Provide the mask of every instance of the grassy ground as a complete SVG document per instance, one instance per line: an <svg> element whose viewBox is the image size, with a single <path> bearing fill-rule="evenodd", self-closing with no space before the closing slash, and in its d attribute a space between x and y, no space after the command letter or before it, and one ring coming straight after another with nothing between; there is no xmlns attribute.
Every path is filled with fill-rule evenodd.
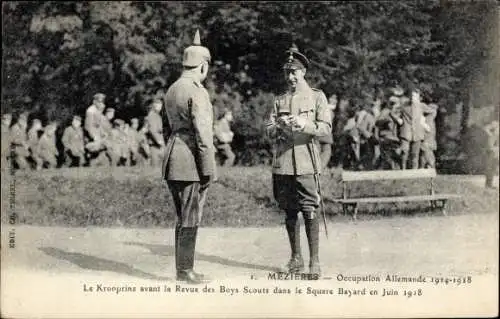
<svg viewBox="0 0 500 319"><path fill-rule="evenodd" d="M6 221L10 201L15 197L15 210L18 215L18 221L22 224L52 226L83 226L92 225L110 227L116 226L139 227L171 227L175 221L175 214L171 196L165 184L161 181L159 169L131 167L91 168L46 170L33 172L16 172L15 179L7 174L2 174L2 221ZM211 186L202 225L212 227L246 227L275 226L282 223L282 217L273 199L270 168L266 167L235 167L219 171L219 181ZM464 196L459 200L451 200L448 205L449 214L479 214L498 211L498 191L490 190L476 186L460 176L442 175L436 181L436 189L438 193L456 193ZM411 194L425 194L429 185L424 181L387 181L372 183L358 183L352 185L351 193L354 197L366 195L381 196ZM404 203L395 205L368 205L360 207L359 218L363 220L385 218L389 215L397 215L402 216L431 214L428 209L428 203ZM340 171L334 171L321 177L327 216L333 221L347 221L350 217L341 215L341 206L332 203L331 199L341 197Z"/></svg>

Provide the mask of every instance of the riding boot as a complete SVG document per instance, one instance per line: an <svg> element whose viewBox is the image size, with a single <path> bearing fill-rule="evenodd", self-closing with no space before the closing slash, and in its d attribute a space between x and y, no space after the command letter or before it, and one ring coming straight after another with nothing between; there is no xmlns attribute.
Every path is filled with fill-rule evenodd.
<svg viewBox="0 0 500 319"><path fill-rule="evenodd" d="M208 280L201 274L194 272L194 261L196 241L197 237L197 233L198 227L182 227L179 229L178 240L178 246L177 244L178 252L176 255L177 280L184 281L193 284L199 284L208 282Z"/></svg>
<svg viewBox="0 0 500 319"><path fill-rule="evenodd" d="M321 272L319 260L319 222L317 218L305 218L304 220L306 233L308 240L310 259L309 268L310 266L310 273L314 275L320 276Z"/></svg>
<svg viewBox="0 0 500 319"><path fill-rule="evenodd" d="M291 249L291 257L289 261L285 267L286 271L292 273L298 273L304 270L304 264L303 259L301 254L300 235L300 224L296 214L287 214L285 222L290 245Z"/></svg>

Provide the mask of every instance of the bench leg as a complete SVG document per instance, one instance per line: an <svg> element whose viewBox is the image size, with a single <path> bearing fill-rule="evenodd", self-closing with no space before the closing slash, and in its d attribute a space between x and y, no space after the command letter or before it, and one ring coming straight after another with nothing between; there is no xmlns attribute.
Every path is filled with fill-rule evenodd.
<svg viewBox="0 0 500 319"><path fill-rule="evenodd" d="M442 200L441 211L444 216L447 216L446 205L446 200Z"/></svg>
<svg viewBox="0 0 500 319"><path fill-rule="evenodd" d="M444 216L447 216L446 208L446 204L447 200L445 199L441 199L439 200L435 200L431 202L433 204L431 204L433 209L439 208Z"/></svg>
<svg viewBox="0 0 500 319"><path fill-rule="evenodd" d="M349 205L350 206L351 214L353 221L356 221L357 219L358 208L358 204L356 203L354 203Z"/></svg>
<svg viewBox="0 0 500 319"><path fill-rule="evenodd" d="M436 204L434 200L431 200L430 203L431 208L432 212L436 207Z"/></svg>

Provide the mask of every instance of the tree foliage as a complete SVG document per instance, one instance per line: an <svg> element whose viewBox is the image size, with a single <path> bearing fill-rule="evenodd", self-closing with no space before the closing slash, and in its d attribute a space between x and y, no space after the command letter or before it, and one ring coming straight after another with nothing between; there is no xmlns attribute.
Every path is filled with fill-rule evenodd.
<svg viewBox="0 0 500 319"><path fill-rule="evenodd" d="M29 110L44 121L53 120L66 121L75 113L83 114L94 93L100 91L108 95L106 103L117 108L119 117L144 116L148 101L165 90L179 76L182 51L190 42L196 28L200 29L203 43L211 50L213 58L212 76L207 83L218 112L223 108L232 108L236 116L235 131L240 160L247 163L266 161L269 154L269 144L263 135L261 126L273 94L283 89L281 66L284 52L293 42L313 61L307 76L311 84L322 89L329 95L334 93L352 100L351 106L359 105L364 94L377 92L395 84L419 83L423 90L451 114L456 113L456 103L463 100L462 133L466 129L469 116L471 90L489 61L498 57L498 42L492 42L490 34L498 32L498 15L494 1L481 1L472 3L439 1L393 2L279 2L114 2L3 2L3 68L2 113ZM490 104L498 103L498 94L490 90L482 100Z"/></svg>

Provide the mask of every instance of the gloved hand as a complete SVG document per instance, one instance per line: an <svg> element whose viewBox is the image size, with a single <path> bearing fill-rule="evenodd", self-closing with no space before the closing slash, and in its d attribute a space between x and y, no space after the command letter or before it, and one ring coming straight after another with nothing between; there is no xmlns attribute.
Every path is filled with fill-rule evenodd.
<svg viewBox="0 0 500 319"><path fill-rule="evenodd" d="M291 116L290 121L291 126L293 131L299 131L303 130L306 124L306 119L300 116Z"/></svg>

